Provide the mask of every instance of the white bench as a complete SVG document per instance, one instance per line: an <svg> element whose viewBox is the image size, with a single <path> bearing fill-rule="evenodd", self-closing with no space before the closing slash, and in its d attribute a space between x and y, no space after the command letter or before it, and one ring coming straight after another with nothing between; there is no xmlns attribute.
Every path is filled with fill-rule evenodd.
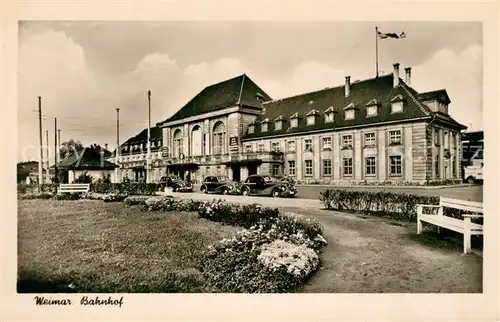
<svg viewBox="0 0 500 322"><path fill-rule="evenodd" d="M465 201L457 199L440 197L439 205L425 205L421 204L417 205L417 234L422 233L422 222L426 222L434 225L438 227L438 234L441 227L461 233L464 235L464 253L468 254L471 250L471 235L483 235L483 225L472 223L471 218L483 218L483 207L482 202ZM443 207L449 208L477 213L481 213L481 215L467 214L463 214L464 220L458 219L443 215ZM437 214L423 214L423 208L438 208Z"/></svg>
<svg viewBox="0 0 500 322"><path fill-rule="evenodd" d="M58 193L85 193L89 192L90 188L90 184L60 184L59 186Z"/></svg>

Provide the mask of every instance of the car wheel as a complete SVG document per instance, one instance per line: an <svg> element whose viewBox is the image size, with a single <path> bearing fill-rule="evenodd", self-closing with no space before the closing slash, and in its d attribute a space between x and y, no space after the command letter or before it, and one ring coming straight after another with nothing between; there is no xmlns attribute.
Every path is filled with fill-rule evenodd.
<svg viewBox="0 0 500 322"><path fill-rule="evenodd" d="M173 187L172 188L172 192L177 192L178 188L175 186Z"/></svg>
<svg viewBox="0 0 500 322"><path fill-rule="evenodd" d="M242 191L242 195L245 196L249 196L250 194L249 190L247 189L243 189Z"/></svg>
<svg viewBox="0 0 500 322"><path fill-rule="evenodd" d="M475 178L471 176L470 175L467 179L467 182L470 184L474 184L475 182Z"/></svg>
<svg viewBox="0 0 500 322"><path fill-rule="evenodd" d="M279 190L275 190L272 192L272 196L275 198L281 197L280 196L281 194Z"/></svg>
<svg viewBox="0 0 500 322"><path fill-rule="evenodd" d="M229 191L227 190L229 189L223 189L222 192L223 195L227 195Z"/></svg>
<svg viewBox="0 0 500 322"><path fill-rule="evenodd" d="M204 186L203 185L200 189L200 191L204 193L208 193L208 192Z"/></svg>

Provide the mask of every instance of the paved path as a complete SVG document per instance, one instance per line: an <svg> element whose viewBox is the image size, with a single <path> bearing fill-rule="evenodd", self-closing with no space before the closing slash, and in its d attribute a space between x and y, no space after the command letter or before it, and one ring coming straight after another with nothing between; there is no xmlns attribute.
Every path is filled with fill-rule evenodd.
<svg viewBox="0 0 500 322"><path fill-rule="evenodd" d="M251 197L191 193L174 193L175 197L186 199L205 200L222 199L230 202L250 204L257 203L267 206L280 208L280 210L300 213L317 219L324 226L324 235L329 244L322 250L320 269L304 287L302 292L311 293L404 293L412 292L431 293L444 292L450 293L465 292L482 292L482 258L473 254L463 255L461 243L451 242L428 234L416 235L416 224L396 222L388 219L324 210L320 201L312 199L289 198Z"/></svg>

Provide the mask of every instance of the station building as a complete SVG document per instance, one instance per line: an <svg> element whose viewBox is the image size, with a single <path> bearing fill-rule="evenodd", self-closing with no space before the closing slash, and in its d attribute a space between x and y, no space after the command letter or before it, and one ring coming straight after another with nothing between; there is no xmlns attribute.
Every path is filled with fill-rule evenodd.
<svg viewBox="0 0 500 322"><path fill-rule="evenodd" d="M454 120L449 114L450 99L445 89L421 93L411 87L411 68L405 68L405 80L400 77L399 64L394 64L392 74L354 82L347 76L343 85L280 99L274 100L245 74L207 87L169 118L156 124L155 130L156 152L158 175L173 173L187 179L199 182L207 175L223 175L235 180L244 180L250 174L265 174L290 177L301 183L344 183L375 182L422 183L433 181L459 181L461 174L461 133L466 127Z"/></svg>

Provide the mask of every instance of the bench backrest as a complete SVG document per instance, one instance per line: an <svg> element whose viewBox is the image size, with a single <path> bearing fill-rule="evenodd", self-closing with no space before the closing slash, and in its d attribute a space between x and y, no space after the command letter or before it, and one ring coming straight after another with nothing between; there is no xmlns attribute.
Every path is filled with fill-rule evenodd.
<svg viewBox="0 0 500 322"><path fill-rule="evenodd" d="M450 198L440 197L440 206L445 207L457 209L472 212L479 213L483 213L483 203L481 202L471 201L467 201L458 199Z"/></svg>
<svg viewBox="0 0 500 322"><path fill-rule="evenodd" d="M59 192L88 192L90 187L90 184L60 184L59 188Z"/></svg>

